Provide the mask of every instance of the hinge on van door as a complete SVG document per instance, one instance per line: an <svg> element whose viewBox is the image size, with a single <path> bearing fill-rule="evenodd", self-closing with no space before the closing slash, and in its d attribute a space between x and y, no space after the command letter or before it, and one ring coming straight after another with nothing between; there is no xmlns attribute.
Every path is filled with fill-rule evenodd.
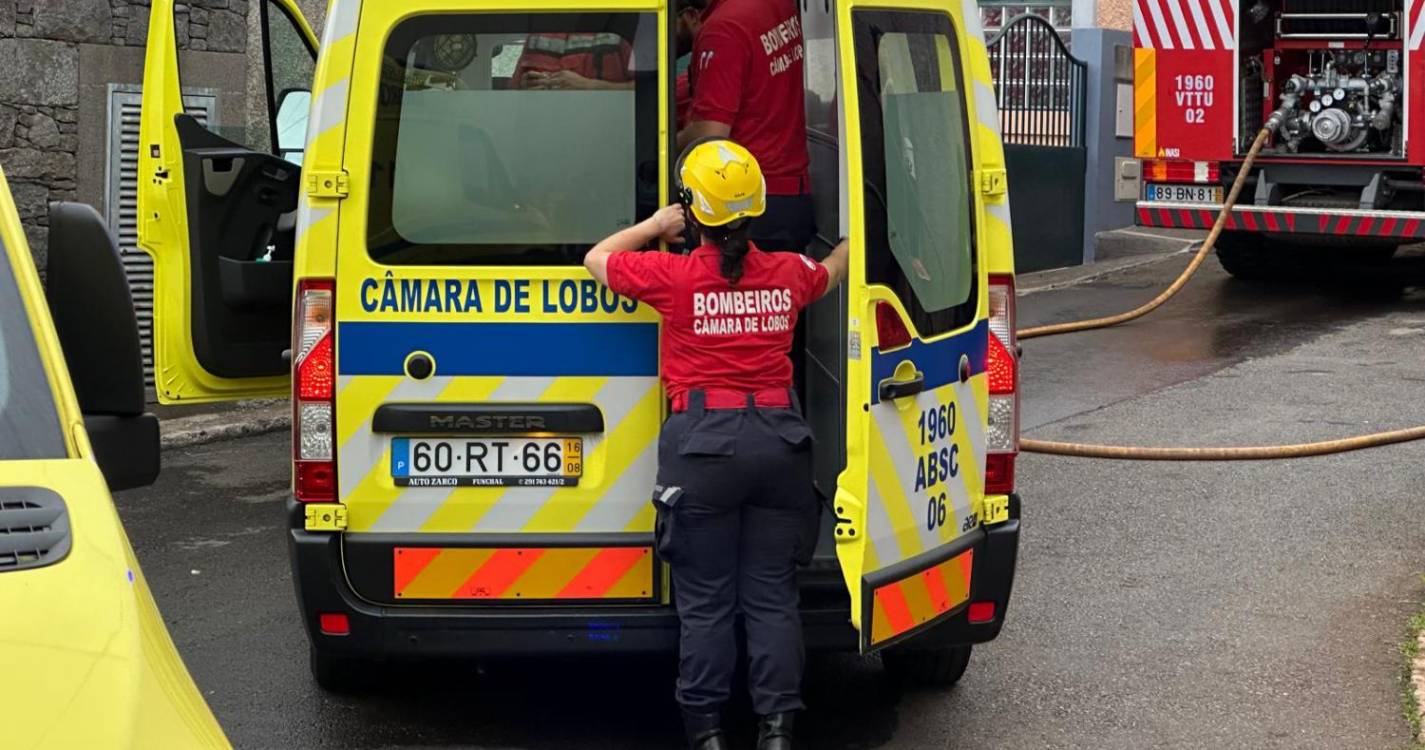
<svg viewBox="0 0 1425 750"><path fill-rule="evenodd" d="M981 499L979 516L982 524L988 526L1000 524L1009 520L1009 496L986 496Z"/></svg>
<svg viewBox="0 0 1425 750"><path fill-rule="evenodd" d="M1007 173L1004 168L980 170L980 191L987 196L996 196L1003 195L1007 189Z"/></svg>
<svg viewBox="0 0 1425 750"><path fill-rule="evenodd" d="M347 527L347 509L345 505L334 503L318 503L305 506L305 522L304 526L307 531L344 531Z"/></svg>
<svg viewBox="0 0 1425 750"><path fill-rule="evenodd" d="M309 197L339 199L345 198L349 193L349 174L343 170L335 171L312 171L307 174L307 193Z"/></svg>

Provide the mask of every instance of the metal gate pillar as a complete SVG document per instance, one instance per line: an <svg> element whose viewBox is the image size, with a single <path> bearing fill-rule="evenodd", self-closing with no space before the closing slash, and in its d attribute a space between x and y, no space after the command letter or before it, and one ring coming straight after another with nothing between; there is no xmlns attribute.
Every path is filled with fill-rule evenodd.
<svg viewBox="0 0 1425 750"><path fill-rule="evenodd" d="M1087 64L1087 97L1085 137L1086 154L1083 250L1085 264L1095 260L1096 236L1099 232L1130 226L1134 223L1134 201L1121 201L1116 198L1116 181L1124 160L1131 160L1133 147L1132 128L1132 38L1129 32L1110 29L1076 29L1071 39L1074 55Z"/></svg>

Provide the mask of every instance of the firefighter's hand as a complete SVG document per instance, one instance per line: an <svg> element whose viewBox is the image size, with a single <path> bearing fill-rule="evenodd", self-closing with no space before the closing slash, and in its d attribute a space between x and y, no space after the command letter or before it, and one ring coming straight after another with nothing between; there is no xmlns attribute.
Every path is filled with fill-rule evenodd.
<svg viewBox="0 0 1425 750"><path fill-rule="evenodd" d="M595 88L595 81L569 70L561 70L550 72L541 72L533 71L526 74L527 88L542 89L585 90Z"/></svg>
<svg viewBox="0 0 1425 750"><path fill-rule="evenodd" d="M650 230L665 241L671 244L681 244L686 223L683 205L675 203L662 208L647 220Z"/></svg>

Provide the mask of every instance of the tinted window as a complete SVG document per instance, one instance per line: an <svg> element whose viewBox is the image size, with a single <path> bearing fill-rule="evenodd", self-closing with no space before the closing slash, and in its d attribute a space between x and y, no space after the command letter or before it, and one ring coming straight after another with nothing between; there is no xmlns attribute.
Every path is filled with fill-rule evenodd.
<svg viewBox="0 0 1425 750"><path fill-rule="evenodd" d="M0 460L54 458L66 458L66 450L50 385L36 343L29 318L21 301L12 267L6 260L6 250L0 242Z"/></svg>
<svg viewBox="0 0 1425 750"><path fill-rule="evenodd" d="M656 205L659 113L656 15L627 13L537 14L420 16L396 27L385 48L374 144L368 245L373 260L393 264L576 265L593 243L649 214Z"/></svg>
<svg viewBox="0 0 1425 750"><path fill-rule="evenodd" d="M972 166L958 52L949 16L939 13L881 12L855 14L856 46L865 174L868 280L892 288L910 312L913 324L922 336L934 336L968 324L974 318L976 266Z"/></svg>

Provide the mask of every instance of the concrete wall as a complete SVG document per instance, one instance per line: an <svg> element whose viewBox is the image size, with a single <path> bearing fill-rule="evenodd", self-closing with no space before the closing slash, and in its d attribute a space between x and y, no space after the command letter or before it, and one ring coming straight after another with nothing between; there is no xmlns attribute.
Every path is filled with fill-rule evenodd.
<svg viewBox="0 0 1425 750"><path fill-rule="evenodd" d="M0 0L0 165L6 172L38 265L43 269L47 243L47 203L56 200L79 200L104 211L109 137L107 119L110 84L141 84L150 13L149 0ZM184 88L216 91L220 116L230 128L260 115L256 105L262 102L261 53L257 23L259 0L184 0L175 7L176 34L181 49L180 72ZM319 34L326 0L298 0Z"/></svg>
<svg viewBox="0 0 1425 750"><path fill-rule="evenodd" d="M1132 31L1132 9L1134 0L1098 0L1098 27Z"/></svg>
<svg viewBox="0 0 1425 750"><path fill-rule="evenodd" d="M1115 200L1114 186L1117 158L1131 156L1133 140L1117 134L1118 98L1120 94L1128 96L1126 103L1131 107L1131 85L1121 88L1116 76L1115 47L1133 45L1131 32L1111 29L1073 29L1072 50L1074 55L1088 65L1088 92L1086 112L1086 153L1084 221L1084 259L1086 263L1094 260L1095 236L1098 232L1132 225L1134 203Z"/></svg>

